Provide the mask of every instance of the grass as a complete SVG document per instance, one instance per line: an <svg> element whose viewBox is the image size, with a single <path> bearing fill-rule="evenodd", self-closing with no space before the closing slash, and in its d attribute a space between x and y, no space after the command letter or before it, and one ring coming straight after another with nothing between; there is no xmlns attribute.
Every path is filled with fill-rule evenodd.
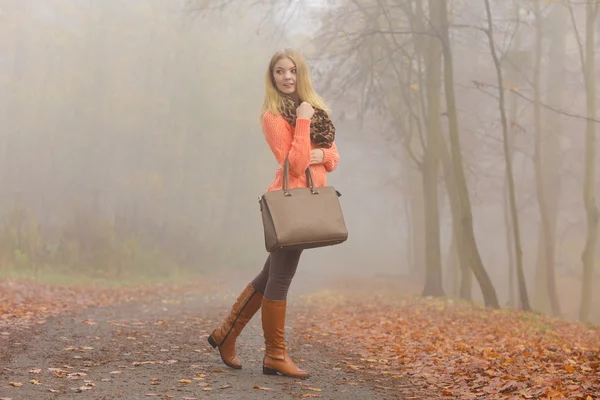
<svg viewBox="0 0 600 400"><path fill-rule="evenodd" d="M155 273L151 274L131 273L125 274L117 278L102 276L95 276L88 274L71 271L64 269L42 270L35 274L30 271L11 271L0 269L0 280L10 279L24 281L33 281L40 284L55 286L88 286L123 287L142 286L160 284L179 284L188 283L202 279L208 275L204 272L174 271L170 273Z"/></svg>
<svg viewBox="0 0 600 400"><path fill-rule="evenodd" d="M598 324L591 322L586 323L586 325L589 330L600 331L600 324Z"/></svg>

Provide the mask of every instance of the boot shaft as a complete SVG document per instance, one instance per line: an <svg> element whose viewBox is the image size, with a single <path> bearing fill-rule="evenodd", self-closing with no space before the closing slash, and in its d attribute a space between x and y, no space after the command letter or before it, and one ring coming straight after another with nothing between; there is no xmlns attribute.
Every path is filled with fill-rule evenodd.
<svg viewBox="0 0 600 400"><path fill-rule="evenodd" d="M285 325L286 307L286 300L269 300L263 297L261 309L263 330L264 334L265 346L268 353L276 352L280 354L286 348L284 339L285 335L284 329Z"/></svg>
<svg viewBox="0 0 600 400"><path fill-rule="evenodd" d="M245 326L258 310L260 308L262 299L262 294L255 289L251 284L248 284L240 294L231 308L230 312L219 327L211 335L217 343L221 343L229 336L237 337Z"/></svg>
<svg viewBox="0 0 600 400"><path fill-rule="evenodd" d="M265 343L265 354L263 360L263 373L270 375L281 374L287 376L299 378L306 378L311 374L297 367L287 353L284 336L284 332L286 311L286 300L269 300L263 297L262 304L262 321Z"/></svg>

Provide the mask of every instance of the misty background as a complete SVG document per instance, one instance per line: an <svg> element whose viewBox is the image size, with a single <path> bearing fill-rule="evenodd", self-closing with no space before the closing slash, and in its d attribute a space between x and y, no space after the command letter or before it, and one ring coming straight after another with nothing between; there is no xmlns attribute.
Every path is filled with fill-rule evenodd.
<svg viewBox="0 0 600 400"><path fill-rule="evenodd" d="M462 162L472 210L474 236L481 258L501 305L521 306L507 180L496 65L490 51L485 0L411 1L407 0L265 1L258 2L137 0L0 0L0 274L79 274L118 280L137 274L162 278L220 270L259 272L266 256L258 199L274 178L277 163L264 139L259 122L267 65L272 54L283 47L298 47L308 58L314 85L332 108L341 163L327 180L339 190L350 238L343 245L304 252L299 270L316 277L392 275L431 288L438 275L444 294L459 296L461 272L451 208L442 150L448 151L450 128L441 47L435 35L436 16L446 15L453 62L453 79ZM525 282L533 308L553 313L547 290L548 264L552 270L563 317L579 317L583 274L582 254L588 233L583 196L585 179L586 139L597 124L596 91L581 71L589 61L585 39L600 36L597 15L590 20L586 2L491 0L493 40L503 75L504 98ZM586 319L600 322L600 272L596 256L592 257L592 294ZM551 227L544 231L536 179L541 179ZM476 301L484 299L475 277L467 290ZM546 262L545 242L552 239L554 261ZM438 271L430 256L436 246L439 250ZM586 20L598 27L589 37ZM437 15L436 6L443 3L447 12ZM593 193L599 194L597 178L592 179ZM587 166L599 167L595 156ZM599 45L592 43L592 59Z"/></svg>

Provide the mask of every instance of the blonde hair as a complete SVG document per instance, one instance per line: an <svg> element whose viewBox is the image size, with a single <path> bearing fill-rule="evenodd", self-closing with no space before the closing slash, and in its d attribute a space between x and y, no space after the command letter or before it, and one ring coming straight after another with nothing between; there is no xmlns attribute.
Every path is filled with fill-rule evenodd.
<svg viewBox="0 0 600 400"><path fill-rule="evenodd" d="M329 114L330 110L321 96L319 96L313 88L309 70L304 56L296 50L289 48L284 48L273 55L268 66L265 82L266 86L266 92L260 115L262 120L263 115L268 111L275 115L280 115L283 102L283 94L277 89L273 75L273 71L276 63L283 58L287 58L291 60L296 68L296 90L301 100L310 104L314 107L322 110Z"/></svg>

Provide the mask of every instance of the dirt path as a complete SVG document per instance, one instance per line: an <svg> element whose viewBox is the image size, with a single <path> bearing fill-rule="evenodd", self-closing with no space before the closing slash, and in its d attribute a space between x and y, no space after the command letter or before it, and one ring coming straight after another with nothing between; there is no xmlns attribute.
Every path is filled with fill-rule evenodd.
<svg viewBox="0 0 600 400"><path fill-rule="evenodd" d="M155 397L181 399L289 399L318 397L325 399L390 399L399 398L395 391L345 368L342 357L322 345L301 341L301 335L289 329L287 335L288 345L291 353L299 365L311 371L312 377L304 381L283 377L264 376L261 369L264 344L260 324L260 313L252 320L238 341L238 350L244 366L242 370L232 370L222 364L217 351L208 345L206 337L232 302L234 289L244 287L235 283L227 296L222 292L212 295L189 293L179 301L165 300L123 305L118 307L88 309L74 315L51 318L45 324L24 330L8 327L0 328L0 399L25 400L48 399L143 399ZM11 386L11 382L23 384L18 387Z"/></svg>

